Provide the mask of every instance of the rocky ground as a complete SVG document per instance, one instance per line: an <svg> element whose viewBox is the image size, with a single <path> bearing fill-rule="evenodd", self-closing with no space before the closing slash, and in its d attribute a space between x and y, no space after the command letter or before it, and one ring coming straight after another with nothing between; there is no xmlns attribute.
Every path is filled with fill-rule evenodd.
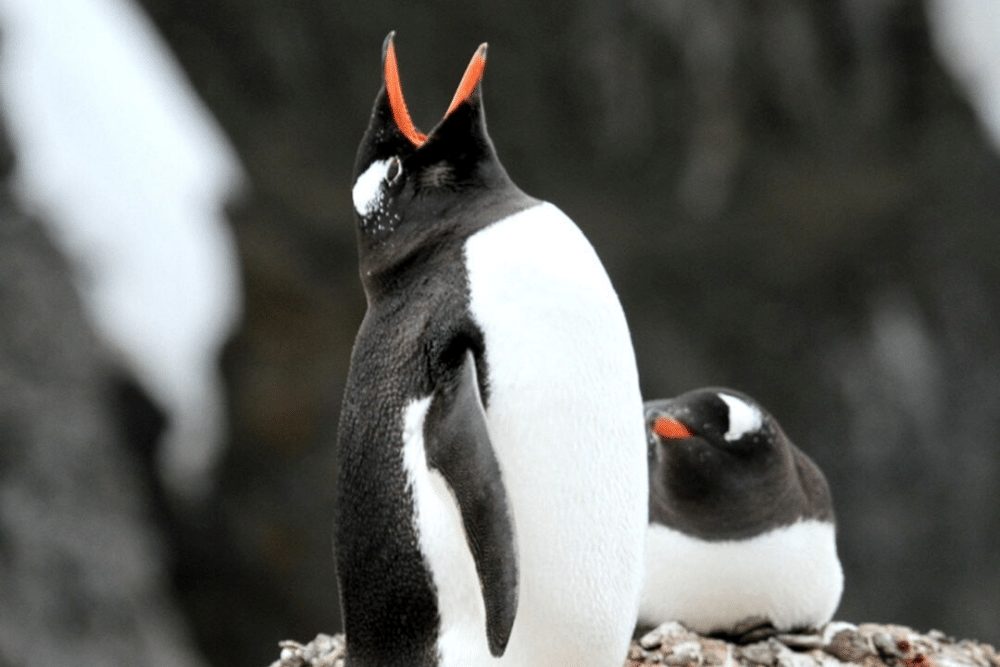
<svg viewBox="0 0 1000 667"><path fill-rule="evenodd" d="M842 622L831 622L813 634L784 634L743 646L699 635L676 623L667 623L647 633L632 644L624 667L638 667L645 665L746 667L767 666L790 667L830 666L845 664L863 665L867 667L1000 667L1000 654L990 645L968 640L956 640L936 630L923 634L904 626L867 623L858 625ZM281 656L269 667L343 667L346 650L343 635L320 635L305 645L292 641L281 642Z"/></svg>

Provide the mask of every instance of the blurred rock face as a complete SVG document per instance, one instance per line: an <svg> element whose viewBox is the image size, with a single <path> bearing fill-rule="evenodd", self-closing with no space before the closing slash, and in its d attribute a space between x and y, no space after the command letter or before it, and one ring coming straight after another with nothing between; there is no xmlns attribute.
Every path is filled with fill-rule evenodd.
<svg viewBox="0 0 1000 667"><path fill-rule="evenodd" d="M163 542L152 521L150 496L139 454L127 445L117 410L115 370L86 320L69 278L69 268L52 246L38 222L22 212L10 189L13 157L5 134L0 133L0 322L0 665L112 665L135 664L193 667L203 664L192 648L183 623L168 593Z"/></svg>
<svg viewBox="0 0 1000 667"><path fill-rule="evenodd" d="M839 618L898 622L998 641L1000 509L995 500L1000 432L1000 259L1000 166L961 94L936 61L921 5L903 1L746 4L742 2L582 3L572 14L538 2L464 3L439 11L426 5L370 4L363 13L330 2L299 2L293 10L265 0L142 0L245 161L253 195L232 213L244 271L246 318L225 357L234 434L216 512L205 523L215 546L185 560L184 586L224 664L265 663L277 638L308 636L337 627L337 606L329 544L333 470L333 435L350 346L364 307L357 275L349 191L352 160L378 81L378 47L389 28L397 28L401 68L415 120L438 118L470 49L487 38L492 54L485 82L492 134L506 166L527 191L554 201L580 223L608 267L630 318L646 395L672 395L711 383L744 389L772 408L789 433L828 473L838 514L847 587ZM252 625L218 629L209 610L238 604ZM236 661L232 646L257 646Z"/></svg>

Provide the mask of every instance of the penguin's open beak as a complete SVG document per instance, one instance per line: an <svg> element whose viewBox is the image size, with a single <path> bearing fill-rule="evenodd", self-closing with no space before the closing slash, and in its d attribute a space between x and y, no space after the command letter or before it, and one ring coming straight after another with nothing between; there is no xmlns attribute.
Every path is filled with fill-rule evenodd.
<svg viewBox="0 0 1000 667"><path fill-rule="evenodd" d="M412 120L405 102L398 70L398 63L394 43L395 30L388 34L385 43L383 60L384 70L384 80L392 114L395 124L402 134L416 147L420 146L426 141L427 136L416 128Z"/></svg>
<svg viewBox="0 0 1000 667"><path fill-rule="evenodd" d="M453 98L445 114L445 118L463 103L467 101L481 82L485 69L488 44L483 42L477 49L470 61Z"/></svg>
<svg viewBox="0 0 1000 667"><path fill-rule="evenodd" d="M395 30L387 35L383 49L384 81L394 122L402 134L418 149L427 141L427 135L416 128L409 113L402 90L394 41ZM469 100L480 84L485 70L487 46L484 42L477 49L469 63L444 117L445 119L456 109Z"/></svg>
<svg viewBox="0 0 1000 667"><path fill-rule="evenodd" d="M693 435L689 428L681 422L670 417L660 416L653 421L653 431L660 437L667 440L674 440L687 438Z"/></svg>

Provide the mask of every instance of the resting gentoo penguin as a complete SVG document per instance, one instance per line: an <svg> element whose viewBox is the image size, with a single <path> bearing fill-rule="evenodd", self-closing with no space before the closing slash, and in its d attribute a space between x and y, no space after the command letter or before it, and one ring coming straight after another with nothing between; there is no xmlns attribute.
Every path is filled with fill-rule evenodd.
<svg viewBox="0 0 1000 667"><path fill-rule="evenodd" d="M622 665L638 611L648 496L641 398L632 344L619 300L593 248L572 221L556 207L528 196L516 187L499 162L486 129L481 88L487 45L478 48L443 119L426 135L414 126L403 98L392 33L383 46L383 83L357 156L353 200L357 216L360 272L369 307L355 342L339 426L336 531L336 559L350 665L519 665Z"/></svg>
<svg viewBox="0 0 1000 667"><path fill-rule="evenodd" d="M717 633L737 637L769 626L780 632L815 627L830 620L842 594L843 576L836 549L834 515L829 487L820 469L788 439L776 420L750 397L730 389L697 389L673 399L646 402L645 411L649 451L650 524L646 550L646 574L639 623L652 626L673 619L702 634Z"/></svg>

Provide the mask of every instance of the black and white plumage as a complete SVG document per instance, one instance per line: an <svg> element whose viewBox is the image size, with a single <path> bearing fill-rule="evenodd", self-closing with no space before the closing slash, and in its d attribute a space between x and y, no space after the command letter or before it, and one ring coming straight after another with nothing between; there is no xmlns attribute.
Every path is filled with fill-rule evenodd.
<svg viewBox="0 0 1000 667"><path fill-rule="evenodd" d="M639 621L651 625L674 619L699 632L739 634L757 624L769 624L782 631L818 626L831 619L842 593L843 577L836 549L834 513L829 488L820 469L788 439L776 420L749 396L732 390L711 388L692 391L673 399L650 401L644 404L649 451L650 525L646 550L646 577Z"/></svg>
<svg viewBox="0 0 1000 667"><path fill-rule="evenodd" d="M486 131L480 84L485 62L485 44L475 54L444 119L426 136L414 128L403 101L392 34L384 46L383 83L358 154L353 198L359 224L360 269L369 307L355 343L338 434L339 461L336 554L350 665L621 665L638 609L646 518L645 443L634 354L620 303L598 258L578 228L558 208L525 195L508 179Z"/></svg>

